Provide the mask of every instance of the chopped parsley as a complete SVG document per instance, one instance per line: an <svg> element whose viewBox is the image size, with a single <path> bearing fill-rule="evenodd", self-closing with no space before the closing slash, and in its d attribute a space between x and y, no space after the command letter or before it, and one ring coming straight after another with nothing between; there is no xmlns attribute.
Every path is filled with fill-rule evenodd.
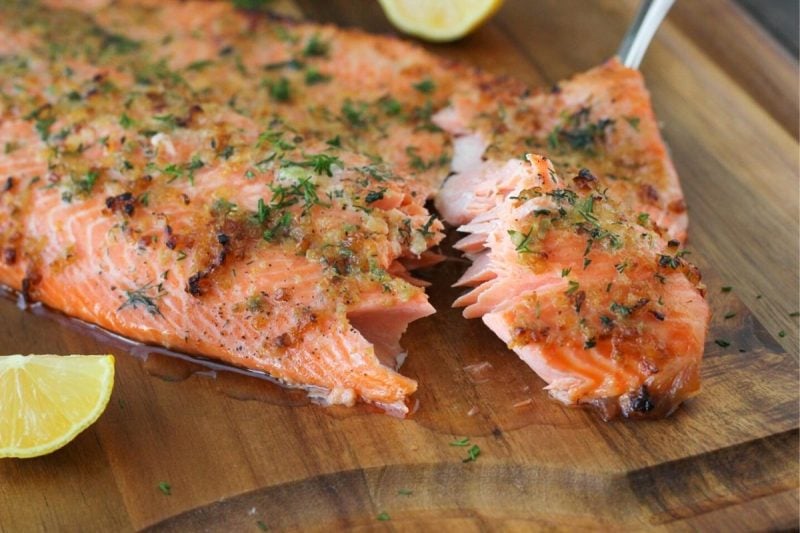
<svg viewBox="0 0 800 533"><path fill-rule="evenodd" d="M269 84L269 94L272 99L279 102L286 102L290 100L291 96L291 92L290 81L285 77L281 77L281 78Z"/></svg>
<svg viewBox="0 0 800 533"><path fill-rule="evenodd" d="M318 57L327 56L329 49L329 44L321 40L319 34L314 34L307 42L303 50L303 55L307 57Z"/></svg>
<svg viewBox="0 0 800 533"><path fill-rule="evenodd" d="M425 237L429 237L435 234L430 230L431 226L436 219L435 215L431 215L426 222L418 231Z"/></svg>
<svg viewBox="0 0 800 533"><path fill-rule="evenodd" d="M189 64L186 69L190 71L201 71L210 66L215 62L211 60L198 60Z"/></svg>
<svg viewBox="0 0 800 533"><path fill-rule="evenodd" d="M730 342L727 341L722 339L716 339L714 342L719 346L723 348L729 347L730 346Z"/></svg>
<svg viewBox="0 0 800 533"><path fill-rule="evenodd" d="M365 203L369 204L384 198L384 193L386 189L380 189L380 190L368 192L365 198Z"/></svg>
<svg viewBox="0 0 800 533"><path fill-rule="evenodd" d="M390 515L385 511L380 512L376 517L378 521L387 521L391 520L391 519Z"/></svg>
<svg viewBox="0 0 800 533"><path fill-rule="evenodd" d="M565 144L574 150L585 152L589 155L595 155L595 147L605 141L607 129L613 125L615 120L606 118L600 119L595 122L589 122L590 108L584 106L568 117L563 124L557 126L547 137L548 147L552 150L563 150Z"/></svg>
<svg viewBox="0 0 800 533"><path fill-rule="evenodd" d="M121 126L126 129L130 128L134 125L134 121L125 113L123 113L120 117L119 122L120 126Z"/></svg>
<svg viewBox="0 0 800 533"><path fill-rule="evenodd" d="M308 156L302 161L283 161L281 166L295 166L312 168L315 173L320 174L325 174L330 177L332 174L332 166L344 167L342 161L337 157L322 153Z"/></svg>
<svg viewBox="0 0 800 533"><path fill-rule="evenodd" d="M644 226L648 225L650 215L647 213L643 212L638 214L637 219L638 224Z"/></svg>
<svg viewBox="0 0 800 533"><path fill-rule="evenodd" d="M361 128L366 127L367 123L367 120L365 116L366 104L362 102L357 105L350 99L346 99L341 108L341 113L348 123L354 127Z"/></svg>
<svg viewBox="0 0 800 533"><path fill-rule="evenodd" d="M92 190L99 176L99 172L95 170L90 170L82 177L74 181L75 189L76 193L84 195L88 195Z"/></svg>
<svg viewBox="0 0 800 533"><path fill-rule="evenodd" d="M314 85L330 81L331 77L322 73L317 69L312 67L306 70L305 77L305 85Z"/></svg>
<svg viewBox="0 0 800 533"><path fill-rule="evenodd" d="M143 308L150 314L154 316L163 316L154 300L159 297L162 293L160 285L155 287L150 282L140 287L131 291L125 291L126 300L116 311L120 311L126 308L130 307L134 309ZM153 296L146 294L155 288L157 295Z"/></svg>
<svg viewBox="0 0 800 533"><path fill-rule="evenodd" d="M640 118L635 116L629 116L625 117L625 119L632 128L638 132L639 130Z"/></svg>
<svg viewBox="0 0 800 533"><path fill-rule="evenodd" d="M417 83L412 85L413 88L420 92L424 94L430 94L435 90L436 86L435 82L431 78L427 78Z"/></svg>
<svg viewBox="0 0 800 533"><path fill-rule="evenodd" d="M265 522L261 521L263 520L258 520L256 523L257 527L262 531L268 531L268 527Z"/></svg>
<svg viewBox="0 0 800 533"><path fill-rule="evenodd" d="M724 315L724 319L729 319L735 317L737 313L735 312L729 312Z"/></svg>
<svg viewBox="0 0 800 533"><path fill-rule="evenodd" d="M613 312L621 316L621 317L625 317L629 315L633 312L633 308L620 304L616 302L612 302L610 309Z"/></svg>
<svg viewBox="0 0 800 533"><path fill-rule="evenodd" d="M565 292L565 294L570 295L576 292L580 286L579 283L573 280L569 280L568 283L568 288Z"/></svg>
<svg viewBox="0 0 800 533"><path fill-rule="evenodd" d="M398 489L397 494L400 495L405 496L409 496L413 494L413 491L409 489L408 489L400 488L402 489Z"/></svg>
<svg viewBox="0 0 800 533"><path fill-rule="evenodd" d="M782 338L786 336L786 332L783 330L782 330L778 332L778 336Z"/></svg>
<svg viewBox="0 0 800 533"><path fill-rule="evenodd" d="M529 247L533 231L533 227L531 227L526 234L516 230L508 230L508 234L510 237L512 242L515 246L515 250L519 253L531 253L532 251Z"/></svg>
<svg viewBox="0 0 800 533"><path fill-rule="evenodd" d="M401 103L396 99L390 96L383 98L379 101L379 104L384 113L390 116L395 116L401 113L402 109Z"/></svg>
<svg viewBox="0 0 800 533"><path fill-rule="evenodd" d="M35 122L35 128L40 137L42 141L47 141L50 135L50 130L51 126L55 123L55 118L37 118Z"/></svg>
<svg viewBox="0 0 800 533"><path fill-rule="evenodd" d="M452 446L460 447L464 447L468 446L470 442L470 438L468 437L463 437L461 438L460 438L450 442L449 445Z"/></svg>
<svg viewBox="0 0 800 533"><path fill-rule="evenodd" d="M724 286L721 288L721 292L726 293L731 292L733 288L732 286Z"/></svg>
<svg viewBox="0 0 800 533"><path fill-rule="evenodd" d="M467 457L461 461L465 463L471 462L475 462L480 454L481 450L477 444L473 444L467 451Z"/></svg>
<svg viewBox="0 0 800 533"><path fill-rule="evenodd" d="M171 495L171 485L168 483L164 481L158 483L158 489L165 495Z"/></svg>

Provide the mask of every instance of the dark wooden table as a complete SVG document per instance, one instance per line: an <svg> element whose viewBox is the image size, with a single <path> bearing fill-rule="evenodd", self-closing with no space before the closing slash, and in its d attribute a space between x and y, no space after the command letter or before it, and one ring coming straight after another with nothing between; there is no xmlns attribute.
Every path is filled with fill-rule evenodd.
<svg viewBox="0 0 800 533"><path fill-rule="evenodd" d="M268 388L264 381L223 372L214 379L197 375L173 383L152 376L159 373L180 377L184 367L156 357L136 358L123 344L16 308L12 302L0 301L0 353L92 353L111 351L117 355L117 381L111 403L99 421L62 450L34 460L0 460L0 531L63 530L87 531L168 530L259 531L259 521L273 529L336 530L355 526L361 530L526 531L532 528L630 530L712 529L728 531L796 528L798 513L798 317L800 237L798 218L798 68L796 58L733 0L678 1L641 66L685 190L691 219L690 236L693 255L704 271L714 315L703 368L704 392L667 420L651 423L604 423L591 413L560 407L547 399L540 381L477 321L466 321L448 307L457 291L446 287L458 275L453 261L437 272L430 296L440 313L414 324L404 342L411 354L403 371L420 379L420 410L410 420L302 406L302 397ZM545 85L598 64L612 55L636 8L635 0L509 0L491 22L461 42L427 48L536 85ZM381 32L392 31L373 0L275 0L274 7L284 13ZM463 464L464 450L447 444L465 434L482 447L478 462ZM486 360L493 364L494 382L474 382L463 367ZM512 409L511 385L528 387L531 402L522 409ZM169 497L157 489L162 480L173 486ZM722 336L733 343L725 349L712 341ZM466 416L475 404L482 408L477 416ZM722 318L729 310L737 313L733 321ZM383 511L391 520L376 520Z"/></svg>

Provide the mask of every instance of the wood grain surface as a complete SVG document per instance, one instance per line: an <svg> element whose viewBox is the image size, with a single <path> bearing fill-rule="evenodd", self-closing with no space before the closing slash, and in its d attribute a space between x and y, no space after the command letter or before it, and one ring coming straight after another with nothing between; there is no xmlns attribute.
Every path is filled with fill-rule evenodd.
<svg viewBox="0 0 800 533"><path fill-rule="evenodd" d="M99 421L64 449L34 460L0 460L0 531L173 531L336 530L340 528L461 531L553 529L710 529L732 531L795 528L798 516L798 319L789 315L798 309L798 213L797 64L729 0L681 1L657 36L642 66L689 202L692 258L703 269L714 314L703 369L704 391L667 420L646 423L604 422L590 412L565 408L548 400L541 381L478 321L467 321L448 306L459 292L448 287L466 265L456 258L421 275L432 281L431 300L440 313L413 324L403 343L410 353L403 372L421 381L418 412L405 421L359 409L325 409L309 404L303 395L241 373L205 366L127 343L37 308L21 312L12 300L0 299L0 353L116 353L117 381L110 405ZM461 42L428 48L538 86L600 63L614 51L632 15L635 2L567 0L509 0L493 21ZM373 0L282 1L274 5L285 13L382 32L391 30ZM466 462L467 448L448 444L465 435L482 450L476 461ZM158 488L163 481L172 487L169 496Z"/></svg>

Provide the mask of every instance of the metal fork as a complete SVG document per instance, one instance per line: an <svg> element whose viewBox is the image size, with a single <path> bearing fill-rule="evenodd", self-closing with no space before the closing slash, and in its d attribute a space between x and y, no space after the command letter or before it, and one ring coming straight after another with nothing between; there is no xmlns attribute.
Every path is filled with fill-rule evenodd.
<svg viewBox="0 0 800 533"><path fill-rule="evenodd" d="M618 50L617 54L624 65L637 70L653 37L675 0L643 0L633 22L626 33Z"/></svg>

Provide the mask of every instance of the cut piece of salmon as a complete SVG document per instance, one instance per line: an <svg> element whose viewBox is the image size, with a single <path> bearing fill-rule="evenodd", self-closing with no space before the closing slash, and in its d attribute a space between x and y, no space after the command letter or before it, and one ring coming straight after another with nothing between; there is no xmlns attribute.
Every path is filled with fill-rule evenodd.
<svg viewBox="0 0 800 533"><path fill-rule="evenodd" d="M403 42L319 25L284 22L234 10L229 3L187 2L87 2L39 4L0 3L0 35L14 37L0 47L0 283L21 291L28 298L130 338L263 371L290 386L304 387L328 403L349 405L362 400L402 415L417 382L396 372L405 355L399 341L409 322L433 313L423 289L408 269L438 260L428 249L440 241L442 225L423 205L448 169L450 147L447 135L431 122L433 111L445 104L454 68Z"/></svg>
<svg viewBox="0 0 800 533"><path fill-rule="evenodd" d="M512 160L520 160L527 151L549 157L556 171L563 175L573 175L583 168L588 169L597 182L633 214L646 214L669 239L685 240L688 220L680 183L662 138L641 73L625 67L615 58L605 64L558 83L548 90L531 91L523 85L505 80L487 79L484 83L460 87L451 100L451 105L437 114L433 121L457 137L454 142L460 147L454 156L453 169L457 174L449 179L455 182L438 196L435 206L447 221L453 224L462 224L470 220L472 213L464 210L464 204L479 201L488 188L481 184L483 177Z"/></svg>
<svg viewBox="0 0 800 533"><path fill-rule="evenodd" d="M665 241L648 218L628 215L626 209L615 202L609 190L598 188L596 179L586 169L568 179L560 178L548 158L528 155L528 160L510 162L483 175L479 192L464 211L471 213L471 221L459 229L470 234L455 245L474 261L456 285L475 287L456 301L467 318L479 317L547 383L550 395L566 405L589 405L599 408L605 417L659 417L670 414L682 401L700 391L699 371L709 317L699 273L687 260L677 241ZM449 181L444 187L443 194L454 194Z"/></svg>

